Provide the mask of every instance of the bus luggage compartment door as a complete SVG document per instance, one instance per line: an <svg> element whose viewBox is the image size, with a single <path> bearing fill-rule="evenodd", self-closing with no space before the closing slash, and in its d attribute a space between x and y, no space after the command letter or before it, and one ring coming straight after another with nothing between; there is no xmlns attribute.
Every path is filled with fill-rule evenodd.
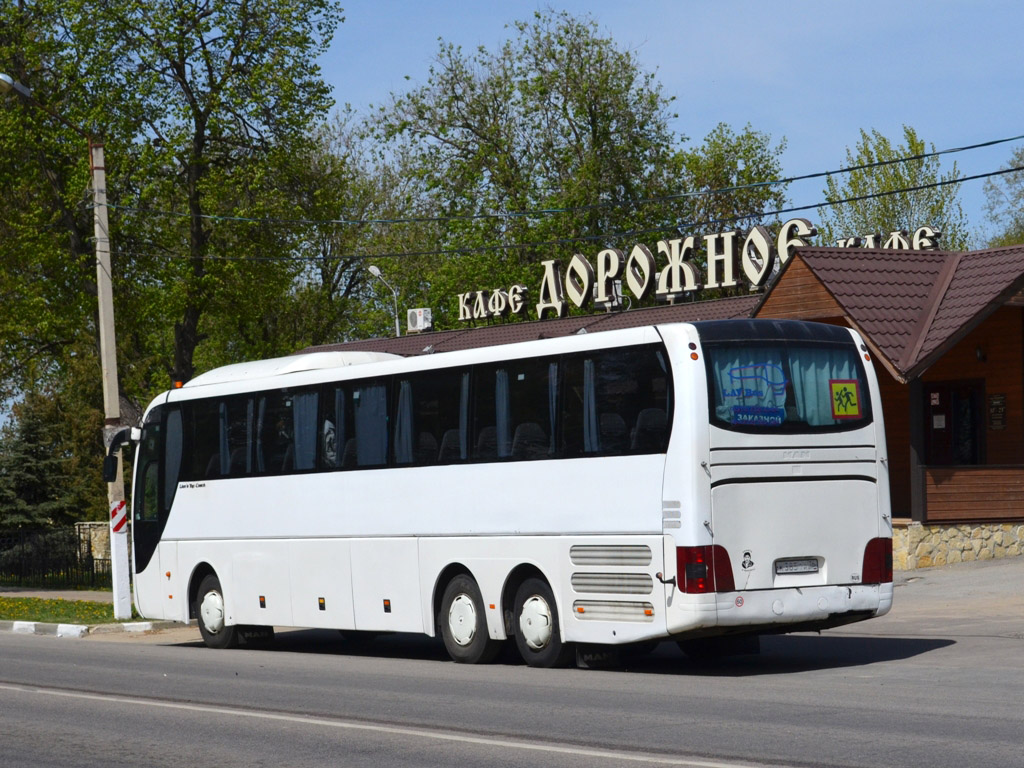
<svg viewBox="0 0 1024 768"><path fill-rule="evenodd" d="M751 481L727 482L712 489L712 526L714 543L724 547L729 555L737 591L860 583L865 546L869 540L880 535L876 483L866 479L807 479L803 480L765 482Z"/></svg>

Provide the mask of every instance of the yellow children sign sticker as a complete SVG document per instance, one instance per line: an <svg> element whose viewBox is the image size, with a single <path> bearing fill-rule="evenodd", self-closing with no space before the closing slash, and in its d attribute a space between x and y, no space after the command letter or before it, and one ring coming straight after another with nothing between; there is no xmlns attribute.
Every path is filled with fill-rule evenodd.
<svg viewBox="0 0 1024 768"><path fill-rule="evenodd" d="M855 419L862 417L861 400L858 380L829 380L832 414L833 419Z"/></svg>

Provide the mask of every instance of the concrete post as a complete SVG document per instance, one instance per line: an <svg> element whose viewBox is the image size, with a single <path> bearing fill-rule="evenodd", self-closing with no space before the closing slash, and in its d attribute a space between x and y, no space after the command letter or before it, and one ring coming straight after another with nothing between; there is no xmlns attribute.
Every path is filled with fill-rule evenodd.
<svg viewBox="0 0 1024 768"><path fill-rule="evenodd" d="M97 277L99 337L105 419L105 443L109 443L110 436L121 426L116 358L109 231L107 213L104 155L103 145L90 142L90 163L92 176ZM118 469L114 482L108 484L108 500L111 517L111 565L113 588L114 617L118 619L131 618L131 602L127 535L129 526L124 523L125 501L121 454L117 451Z"/></svg>

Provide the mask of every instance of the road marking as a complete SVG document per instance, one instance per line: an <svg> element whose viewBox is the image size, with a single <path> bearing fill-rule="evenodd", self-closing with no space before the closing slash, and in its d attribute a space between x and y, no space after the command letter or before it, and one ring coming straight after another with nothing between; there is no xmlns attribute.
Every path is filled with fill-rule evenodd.
<svg viewBox="0 0 1024 768"><path fill-rule="evenodd" d="M141 706L238 717L371 732L477 745L498 747L645 764L683 766L690 768L753 768L755 764L701 760L620 751L556 745L521 740L473 736L443 731L435 731L411 727L378 725L353 721L279 713L254 711L222 706L171 702L109 694L97 694L24 685L0 684L0 690L136 706Z"/></svg>

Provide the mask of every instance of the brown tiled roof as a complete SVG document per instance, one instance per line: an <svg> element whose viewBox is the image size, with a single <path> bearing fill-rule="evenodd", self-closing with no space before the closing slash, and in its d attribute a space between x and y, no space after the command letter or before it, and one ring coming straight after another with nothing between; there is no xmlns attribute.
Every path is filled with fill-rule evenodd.
<svg viewBox="0 0 1024 768"><path fill-rule="evenodd" d="M752 294L710 301L684 303L602 314L569 317L551 320L526 322L511 322L420 334L411 334L396 338L380 338L317 346L301 350L307 352L350 350L389 352L405 356L450 351L572 335L584 328L588 333L664 323L749 317L760 295Z"/></svg>
<svg viewBox="0 0 1024 768"><path fill-rule="evenodd" d="M914 368L927 367L959 340L1020 291L1024 283L1024 246L1011 246L1003 248L964 253L958 261L953 277L924 338L922 347L912 364Z"/></svg>
<svg viewBox="0 0 1024 768"><path fill-rule="evenodd" d="M840 305L851 324L861 330L898 378L908 380L918 375L1024 286L1024 245L968 252L861 250L810 247L799 250L794 257L803 261ZM784 270L768 291L773 291L784 284Z"/></svg>
<svg viewBox="0 0 1024 768"><path fill-rule="evenodd" d="M897 362L912 337L914 322L924 311L933 287L945 263L945 254L935 252L877 251L872 252L843 249L808 248L800 251L800 256L859 328L888 359Z"/></svg>

